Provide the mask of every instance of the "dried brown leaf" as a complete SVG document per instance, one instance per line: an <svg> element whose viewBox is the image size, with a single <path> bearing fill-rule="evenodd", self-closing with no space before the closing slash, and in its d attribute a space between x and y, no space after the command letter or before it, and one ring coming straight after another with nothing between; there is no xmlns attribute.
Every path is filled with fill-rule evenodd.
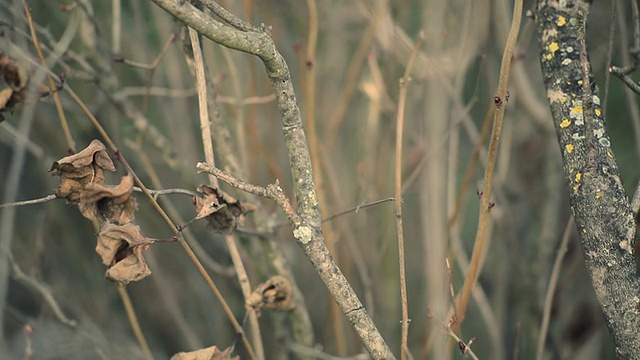
<svg viewBox="0 0 640 360"><path fill-rule="evenodd" d="M102 259L104 265L111 266L125 257L123 254L127 249L138 246L151 244L154 241L145 237L141 234L139 226L129 223L122 225L110 223L103 223L98 236L96 251Z"/></svg>
<svg viewBox="0 0 640 360"><path fill-rule="evenodd" d="M0 113L4 111L12 111L17 104L27 101L27 93L30 76L27 70L17 62L0 51L0 78L6 83L6 87L0 83ZM41 85L37 89L38 97L44 97L52 91Z"/></svg>
<svg viewBox="0 0 640 360"><path fill-rule="evenodd" d="M181 352L174 355L169 360L240 360L240 357L238 356L232 358L231 354L234 348L230 347L222 351L218 350L217 346L212 346L210 347L190 352Z"/></svg>
<svg viewBox="0 0 640 360"><path fill-rule="evenodd" d="M151 273L141 252L154 241L141 235L139 227L130 223L123 225L104 223L98 236L98 240L96 248L96 252L101 256L103 263L109 267L106 273L106 277L111 280L126 284L132 281L138 281L150 275Z"/></svg>
<svg viewBox="0 0 640 360"><path fill-rule="evenodd" d="M110 222L124 224L133 221L137 207L137 202L132 196L134 181L132 176L128 175L122 177L120 184L116 186L110 186L94 183L88 183L80 193L79 208L82 214L89 219L96 219L102 222Z"/></svg>
<svg viewBox="0 0 640 360"><path fill-rule="evenodd" d="M259 312L260 308L285 311L293 310L294 306L292 299L292 287L290 282L287 278L277 275L272 277L265 282L257 286L253 292L249 296L246 301L246 306L254 309Z"/></svg>
<svg viewBox="0 0 640 360"><path fill-rule="evenodd" d="M2 109L6 108L9 103L14 92L14 90L10 88L5 88L1 90L0 91L0 109Z"/></svg>
<svg viewBox="0 0 640 360"><path fill-rule="evenodd" d="M146 249L148 245L140 245L125 249L121 254L125 256L122 260L118 261L111 267L107 270L106 275L107 279L127 285L129 282L138 281L152 274L141 252Z"/></svg>
<svg viewBox="0 0 640 360"><path fill-rule="evenodd" d="M73 155L65 157L53 163L49 171L53 171L53 175L61 176L61 183L56 191L56 195L61 198L66 198L69 202L77 203L80 199L80 194L88 183L100 184L104 184L104 170L115 171L115 167L108 154L104 145L98 140L93 140L85 149Z"/></svg>
<svg viewBox="0 0 640 360"><path fill-rule="evenodd" d="M14 90L18 91L23 89L27 86L29 78L28 72L19 63L5 55L4 53L0 53L0 77Z"/></svg>
<svg viewBox="0 0 640 360"><path fill-rule="evenodd" d="M194 198L194 204L198 212L196 219L207 218L208 227L215 232L223 234L231 234L238 225L242 225L244 219L244 215L255 210L255 206L250 204L241 202L217 188L206 185L200 185L195 189L203 195Z"/></svg>

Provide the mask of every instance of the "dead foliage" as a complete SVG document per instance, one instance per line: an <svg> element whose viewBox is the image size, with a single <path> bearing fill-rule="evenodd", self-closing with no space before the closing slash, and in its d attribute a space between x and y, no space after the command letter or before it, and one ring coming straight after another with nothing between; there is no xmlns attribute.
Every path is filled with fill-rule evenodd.
<svg viewBox="0 0 640 360"><path fill-rule="evenodd" d="M202 195L194 197L194 204L197 210L197 214L196 219L206 219L208 223L207 226L216 233L225 234L232 234L238 225L242 225L246 214L256 210L254 205L242 202L236 199L217 188L206 185L200 185L195 189Z"/></svg>
<svg viewBox="0 0 640 360"><path fill-rule="evenodd" d="M215 345L210 347L190 352L181 352L174 355L169 360L240 360L240 356L231 357L231 353L234 351L233 346L221 351Z"/></svg>
<svg viewBox="0 0 640 360"><path fill-rule="evenodd" d="M105 182L104 171L116 171L115 166L108 154L104 145L98 140L93 140L88 147L73 155L65 157L53 163L49 171L53 171L53 175L60 176L62 180L55 193L59 198L64 198L73 203L78 203L81 195L87 185L91 183L101 185Z"/></svg>
<svg viewBox="0 0 640 360"><path fill-rule="evenodd" d="M143 279L151 274L142 252L154 241L142 235L140 229L137 225L132 224L137 208L137 202L132 196L134 181L132 175L124 175L118 185L106 185L104 171L116 171L115 166L103 144L98 140L93 140L86 148L76 154L65 157L53 163L50 170L53 174L61 178L60 184L55 192L57 196L77 205L81 213L86 217L97 222L100 228L97 240L96 251L102 260L103 264L107 266L106 277L110 280L125 284Z"/></svg>
<svg viewBox="0 0 640 360"><path fill-rule="evenodd" d="M134 197L132 197L134 181L132 176L127 175L122 177L120 184L115 186L103 185L95 183L90 183L86 185L84 191L80 193L79 208L83 215L90 219L97 219L102 222L107 221L119 224L123 224L130 223L134 219L137 208L137 203Z"/></svg>
<svg viewBox="0 0 640 360"><path fill-rule="evenodd" d="M246 306L253 309L259 314L259 309L266 309L284 311L292 310L294 306L292 299L292 287L290 282L287 278L277 275L272 277L265 282L257 286L253 292L247 297Z"/></svg>
<svg viewBox="0 0 640 360"><path fill-rule="evenodd" d="M0 82L0 123L5 119L1 113L7 111L12 112L17 104L23 103L28 100L28 94L30 75L28 71L16 61L10 58L2 52L0 52L0 79L4 80L4 84ZM39 98L49 95L52 91L41 85L36 90L35 96Z"/></svg>

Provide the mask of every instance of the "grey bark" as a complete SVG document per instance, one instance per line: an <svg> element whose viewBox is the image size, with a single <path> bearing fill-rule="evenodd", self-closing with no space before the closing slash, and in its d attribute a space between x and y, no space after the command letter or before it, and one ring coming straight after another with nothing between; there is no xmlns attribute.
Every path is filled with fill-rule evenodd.
<svg viewBox="0 0 640 360"><path fill-rule="evenodd" d="M617 164L606 129L597 89L594 83L585 43L586 25L590 2L579 0L556 1L540 0L537 7L536 19L541 49L540 61L546 89L561 151L570 202L584 254L586 265L610 333L616 346L616 355L622 359L640 359L640 288L633 253L635 230L634 215L621 181Z"/></svg>

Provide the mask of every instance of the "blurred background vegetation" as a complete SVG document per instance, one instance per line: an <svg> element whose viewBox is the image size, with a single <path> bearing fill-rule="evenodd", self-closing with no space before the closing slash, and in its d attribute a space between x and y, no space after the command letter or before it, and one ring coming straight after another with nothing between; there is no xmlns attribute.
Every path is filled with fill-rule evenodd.
<svg viewBox="0 0 640 360"><path fill-rule="evenodd" d="M447 310L451 303L449 287L460 289L475 236L486 143L476 146L485 115L493 102L502 53L512 14L511 1L317 0L318 39L314 58L309 58L310 2L286 0L219 1L229 11L252 23L269 25L276 44L289 64L304 119L311 103L319 152L319 192L324 218L353 208L359 209L324 223L325 237L339 264L392 349L399 355L401 314L393 202L357 208L393 196L395 121L399 82L419 31L426 35L413 72L406 105L403 199L410 319L409 346L415 358L462 357L457 350L447 356ZM67 51L58 62L48 64L88 105L145 184L153 189L191 189L208 179L195 173L195 163L203 160L195 81L185 59L185 29L150 1L33 1L29 2L45 58L75 18L80 23ZM480 359L534 359L545 297L555 256L570 214L559 151L540 74L537 34L530 16L523 23L512 66L509 98L495 179L490 240L483 268L460 335L465 341L477 336L473 349ZM74 207L58 200L34 206L0 208L0 304L2 308L1 351L9 358L22 358L30 341L38 359L118 359L143 357L114 284L104 279L105 269L95 251L95 229ZM153 276L127 287L145 336L156 358L212 345L226 348L238 341L218 302L178 243L157 243L145 251ZM277 180L290 197L292 186L278 112L260 60L203 40L204 55L216 88L221 120L226 124L243 180L264 186ZM260 205L260 216L250 217L236 237L253 286L274 275L264 243L269 241L287 259L309 309L318 351L337 356L352 356L364 350L293 239L287 220L274 203L225 188L230 194ZM612 142L629 195L639 178L640 118L636 96L605 72L609 64L628 65L633 25L627 1L615 1L614 14L610 2L595 2L589 21L588 43ZM51 195L59 181L47 172L52 162L67 155L69 150L51 97L19 107L0 124L0 203ZM585 269L579 243L572 232L553 302L544 358L614 359L614 351ZM245 317L244 301L225 242L196 221L188 238L240 321ZM38 63L21 0L5 0L0 3L0 50L33 72ZM260 322L267 359L300 357L299 347L284 351L275 339L286 329L286 316L263 312ZM59 94L78 151L100 135L64 90ZM136 222L147 237L167 239L173 235L146 199L139 195ZM64 313L79 323L74 329L60 322L42 294L15 277L8 264L8 253L27 276L47 286ZM172 221L183 225L196 215L190 197L182 195L160 196L161 206L176 206ZM477 150L481 158L464 193L462 184L469 163ZM278 223L275 236L257 237L250 233ZM108 175L107 183L117 183L124 171L120 164L115 175ZM451 222L460 193L459 215ZM23 330L28 323L34 331L28 337ZM451 278L445 265L445 257L451 262ZM113 15L116 4L120 5L121 16ZM315 71L315 82L309 81L310 68ZM533 10L534 3L526 0L525 9ZM122 32L113 32L119 19Z"/></svg>

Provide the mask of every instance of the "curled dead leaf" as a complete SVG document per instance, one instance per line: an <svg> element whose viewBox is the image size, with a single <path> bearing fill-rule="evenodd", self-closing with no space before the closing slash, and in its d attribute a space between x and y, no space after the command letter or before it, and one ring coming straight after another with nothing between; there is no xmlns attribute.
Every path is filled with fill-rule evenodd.
<svg viewBox="0 0 640 360"><path fill-rule="evenodd" d="M127 285L130 282L142 280L144 278L152 274L141 252L146 249L147 244L124 249L124 251L117 253L125 257L118 261L106 271L106 275L107 279Z"/></svg>
<svg viewBox="0 0 640 360"><path fill-rule="evenodd" d="M120 184L116 186L110 186L94 183L87 184L81 192L78 205L81 212L84 216L92 220L96 219L102 222L111 222L120 224L124 224L133 221L137 207L137 202L132 196L134 181L132 175L127 175L122 177Z"/></svg>
<svg viewBox="0 0 640 360"><path fill-rule="evenodd" d="M4 84L0 83L0 121L3 119L1 112L6 111L12 112L17 104L26 102L28 95L28 87L30 76L27 70L16 61L8 57L4 53L0 52L0 79L4 80ZM37 97L44 97L52 92L41 84L37 90Z"/></svg>
<svg viewBox="0 0 640 360"><path fill-rule="evenodd" d="M109 267L106 273L106 277L111 280L125 284L134 281L138 281L150 275L151 272L141 252L154 241L141 235L139 227L131 223L123 225L104 223L98 236L98 242L96 248L96 252L101 256L103 263Z"/></svg>
<svg viewBox="0 0 640 360"><path fill-rule="evenodd" d="M69 202L77 203L80 199L80 194L88 183L100 184L104 184L104 170L111 171L115 171L115 166L108 154L104 145L98 140L93 140L85 149L73 155L65 157L53 163L49 171L53 171L53 175L60 176L61 180L59 187L56 190L56 195L60 198L66 198Z"/></svg>
<svg viewBox="0 0 640 360"><path fill-rule="evenodd" d="M284 311L288 311L294 308L292 297L292 287L290 282L287 278L277 275L272 277L265 282L257 286L255 289L246 300L246 306L252 308L258 312L261 308Z"/></svg>
<svg viewBox="0 0 640 360"><path fill-rule="evenodd" d="M181 352L174 355L169 360L240 360L240 356L231 357L231 353L233 352L233 346L221 351L216 346L212 346L210 347L190 352Z"/></svg>
<svg viewBox="0 0 640 360"><path fill-rule="evenodd" d="M98 239L96 248L96 252L101 256L103 264L108 266L112 266L119 261L126 257L126 253L127 249L143 245L153 244L153 240L145 237L141 234L139 226L129 223L122 225L110 223L103 223L98 235Z"/></svg>
<svg viewBox="0 0 640 360"><path fill-rule="evenodd" d="M226 234L231 234L238 225L242 225L244 219L244 215L255 210L255 206L247 203L241 202L217 188L206 185L200 185L195 189L203 196L195 196L194 203L198 212L196 219L207 219L208 227L217 233Z"/></svg>

